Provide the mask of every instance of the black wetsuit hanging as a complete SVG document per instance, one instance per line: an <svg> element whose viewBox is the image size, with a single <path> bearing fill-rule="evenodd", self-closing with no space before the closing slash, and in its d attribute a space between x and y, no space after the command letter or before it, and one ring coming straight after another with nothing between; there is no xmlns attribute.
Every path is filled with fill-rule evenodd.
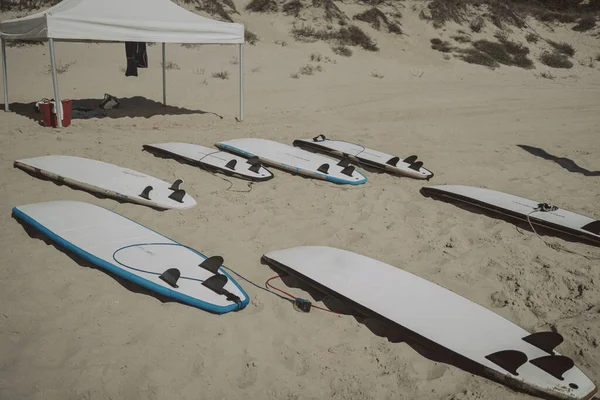
<svg viewBox="0 0 600 400"><path fill-rule="evenodd" d="M128 76L138 76L137 68L148 68L148 61L146 49L146 43L142 42L125 42L127 62L127 69L125 75Z"/></svg>

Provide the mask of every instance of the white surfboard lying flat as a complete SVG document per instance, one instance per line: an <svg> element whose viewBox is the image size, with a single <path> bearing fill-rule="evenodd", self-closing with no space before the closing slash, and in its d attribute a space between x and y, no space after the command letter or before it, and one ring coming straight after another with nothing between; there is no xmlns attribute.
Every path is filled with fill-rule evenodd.
<svg viewBox="0 0 600 400"><path fill-rule="evenodd" d="M307 176L337 183L355 185L365 183L367 178L355 170L353 166L341 163L337 160L274 141L256 138L245 138L220 142L215 144L217 148L248 157L256 156L264 163L271 166Z"/></svg>
<svg viewBox="0 0 600 400"><path fill-rule="evenodd" d="M108 196L163 209L187 209L196 205L196 201L180 187L182 180L178 180L171 184L143 173L100 161L79 157L59 155L49 155L40 157L18 160L14 163L16 167L35 173L40 174L45 177Z"/></svg>
<svg viewBox="0 0 600 400"><path fill-rule="evenodd" d="M530 223L600 243L600 220L596 220L589 217L559 208L547 211L539 210L540 203L535 201L488 189L456 185L441 185L437 186L430 186L422 188L423 193L445 197L463 202L526 221L528 215Z"/></svg>
<svg viewBox="0 0 600 400"><path fill-rule="evenodd" d="M262 256L267 263L283 270L330 294L347 300L371 313L407 328L419 337L429 340L484 367L490 375L504 381L510 381L522 389L537 393L541 392L563 399L589 399L598 389L567 357L549 353L563 340L558 333L547 332L530 335L527 331L489 310L431 282L402 270L362 255L330 247L306 246L274 251ZM555 367L554 373L547 372Z"/></svg>
<svg viewBox="0 0 600 400"><path fill-rule="evenodd" d="M226 174L245 179L257 181L264 181L273 178L273 174L261 165L258 160L254 161L238 156L234 154L194 144L174 142L144 145L144 148L160 151L167 154L179 157L187 161L195 164L199 164L205 167L218 170Z"/></svg>
<svg viewBox="0 0 600 400"><path fill-rule="evenodd" d="M88 203L72 201L53 201L13 207L13 216L34 228L61 247L76 254L93 264L160 294L215 313L223 313L244 308L249 303L249 297L244 291L222 268L222 259L218 260L213 259L216 273L199 266L207 257L192 249L182 245L112 211ZM180 277L176 280L175 287L160 278L161 274L173 268L180 272ZM224 283L222 295L204 285L210 278L212 283L219 282ZM172 271L167 276L176 277L176 273Z"/></svg>
<svg viewBox="0 0 600 400"><path fill-rule="evenodd" d="M324 135L320 135L312 139L299 139L294 141L292 145L304 148L323 152L343 157L347 157L354 162L391 172L419 179L429 179L433 177L433 173L422 166L423 162L417 161L417 156L412 156L402 159L400 157L385 153L341 140L333 140L327 139Z"/></svg>

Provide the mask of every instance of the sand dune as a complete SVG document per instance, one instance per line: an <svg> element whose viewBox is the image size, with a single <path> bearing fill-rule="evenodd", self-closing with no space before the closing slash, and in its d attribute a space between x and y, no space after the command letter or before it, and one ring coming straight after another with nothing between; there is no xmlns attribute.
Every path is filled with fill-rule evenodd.
<svg viewBox="0 0 600 400"><path fill-rule="evenodd" d="M107 111L107 117L76 120L63 131L40 126L30 106L41 98L53 96L48 53L44 47L8 48L9 96L15 112L0 114L1 205L0 305L0 398L5 399L400 399L525 399L530 397L421 353L373 321L314 310L307 314L296 313L289 303L239 280L252 299L245 311L218 316L163 299L76 260L39 238L33 238L10 214L12 206L61 199L85 201L111 209L209 255L223 255L226 265L260 285L275 273L259 261L265 252L300 245L329 245L367 255L430 280L488 308L531 331L557 329L566 339L557 350L571 357L592 380L600 382L599 248L550 235L536 236L529 228L425 197L419 191L427 182L368 172L366 185L345 187L304 178L273 169L275 179L255 184L214 175L172 159L162 159L142 150L143 144L176 141L212 146L214 142L241 137L260 137L285 143L322 134L404 156L416 154L435 175L430 184L458 184L485 187L549 203L599 219L600 90L598 69L576 64L572 70L554 71L554 81L536 76L549 69L537 64L535 71L506 66L493 70L445 58L428 47L437 31L406 6L401 23L406 35L396 37L364 28L379 42L380 53L355 49L350 59L333 54L328 43L298 43L288 35L291 19L243 12L237 17L262 38L256 46L246 46L246 117L237 123L237 84L234 46L203 46L191 49L168 45L168 59L180 67L167 72L169 108L161 108L160 46L149 47L150 66L136 78L124 76L125 56L123 44L57 44L57 60L63 64L74 62L59 78L61 95L82 104L98 104L106 92L123 99L123 109ZM65 154L93 158L141 171L168 181L181 177L199 205L190 210L159 212L142 206L101 198L31 176L13 167L13 160L47 154ZM598 41L565 28L556 28L553 39L569 40L579 49L576 58L585 63ZM323 71L296 79L289 77L305 64L320 65ZM335 62L310 62L311 53L319 53ZM302 289L275 283L299 296L308 296ZM231 73L227 81L211 77L220 70ZM287 47L273 43L285 39Z"/></svg>

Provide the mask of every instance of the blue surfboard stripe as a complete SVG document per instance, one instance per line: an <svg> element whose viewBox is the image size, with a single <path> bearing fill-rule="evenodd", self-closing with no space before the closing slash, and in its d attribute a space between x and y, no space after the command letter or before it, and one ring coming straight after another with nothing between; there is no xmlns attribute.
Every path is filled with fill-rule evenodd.
<svg viewBox="0 0 600 400"><path fill-rule="evenodd" d="M135 283L152 291L187 304L218 314L221 314L242 309L249 303L249 297L243 289L225 270L219 269L240 291L244 297L240 304L233 304L226 306L220 306L174 291L136 275L120 267L93 255L61 237L16 207L12 210L14 216L38 230L44 235L59 245L91 263L109 271L123 278ZM169 240L186 248L207 259L207 257L201 253L184 245L182 245L161 234L111 210L108 210L141 226Z"/></svg>
<svg viewBox="0 0 600 400"><path fill-rule="evenodd" d="M345 180L340 178L332 177L328 175L320 173L317 171L311 171L299 168L282 163L278 163L283 167L289 167L295 169L297 173L301 173L301 171L305 171L324 177L326 181L329 181L335 183L344 184L357 185L365 183L367 181L367 177L358 172L364 179L357 181L353 181ZM248 152L230 145L221 143L217 143L216 147L227 149L245 156L250 157L256 156L255 154Z"/></svg>

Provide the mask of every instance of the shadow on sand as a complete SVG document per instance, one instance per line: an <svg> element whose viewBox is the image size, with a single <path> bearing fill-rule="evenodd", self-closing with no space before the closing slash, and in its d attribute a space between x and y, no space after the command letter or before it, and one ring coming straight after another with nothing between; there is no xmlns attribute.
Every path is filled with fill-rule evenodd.
<svg viewBox="0 0 600 400"><path fill-rule="evenodd" d="M212 114L223 120L223 117L215 113L201 110L196 110L172 106L165 106L159 102L139 96L128 98L119 98L120 104L118 108L104 110L98 107L104 99L71 99L74 107L79 106L87 107L96 112L80 119L115 118L133 118L138 117L149 118L159 115L169 115ZM43 125L42 114L35 109L36 102L28 103L10 103L10 110L17 114L32 119Z"/></svg>
<svg viewBox="0 0 600 400"><path fill-rule="evenodd" d="M137 202L116 196L112 196L80 187L74 184L69 183L62 180L53 179L42 174L40 174L15 166L14 167L26 173L32 177L36 178L40 180L52 183L58 186L65 186L72 190L84 192L93 196L99 199L104 200L109 199L117 202L120 204L133 204L146 207L155 211L162 212L169 211L169 209L160 208L160 207L145 203Z"/></svg>
<svg viewBox="0 0 600 400"><path fill-rule="evenodd" d="M98 267L88 261L58 245L35 229L12 214L12 218L21 225L30 238L42 240L46 245L53 246L54 248L70 257L74 262L83 267L97 270L109 276L126 289L134 293L150 296L155 298L162 303L178 302L170 298L149 290L139 285L129 281L111 272Z"/></svg>
<svg viewBox="0 0 600 400"><path fill-rule="evenodd" d="M516 145L519 147L533 155L547 160L553 161L563 168L570 172L575 173L579 173L585 176L600 176L600 171L590 171L577 165L574 161L568 158L555 156L546 152L546 151L540 148L535 147L526 145Z"/></svg>
<svg viewBox="0 0 600 400"><path fill-rule="evenodd" d="M570 243L582 243L596 247L600 247L600 242L594 241L586 237L568 233L535 224L535 232L531 227L527 220L510 216L499 211L493 211L446 196L427 193L423 187L419 192L425 197L446 202L466 211L509 223L515 226L516 228L536 234L541 238L546 237L555 237Z"/></svg>
<svg viewBox="0 0 600 400"><path fill-rule="evenodd" d="M374 334L387 339L390 343L405 343L422 356L432 361L451 365L469 373L491 380L516 391L530 394L545 399L555 398L532 388L525 387L498 374L491 373L485 367L422 336L382 316L377 314L355 302L338 294L315 282L304 281L300 278L289 274L285 271L261 258L261 264L269 266L274 272L280 275L283 283L289 287L307 292L316 301L322 302L328 309L336 313L353 317L358 323L362 324Z"/></svg>

